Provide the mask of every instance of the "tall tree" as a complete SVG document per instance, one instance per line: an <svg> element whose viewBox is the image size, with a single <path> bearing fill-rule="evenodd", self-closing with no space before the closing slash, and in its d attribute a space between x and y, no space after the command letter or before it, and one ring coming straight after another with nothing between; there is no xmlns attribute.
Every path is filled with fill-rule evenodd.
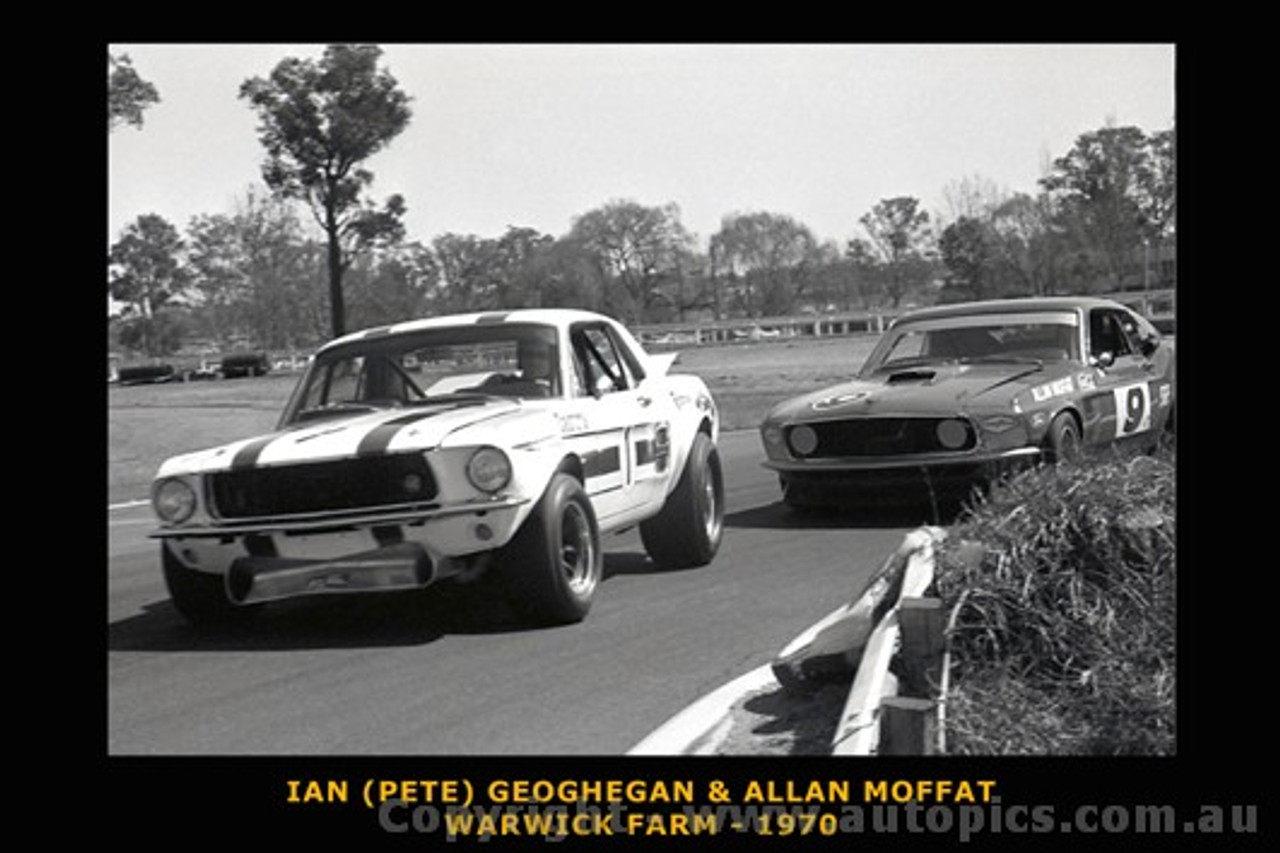
<svg viewBox="0 0 1280 853"><path fill-rule="evenodd" d="M1042 295L1065 292L1065 270L1072 255L1059 223L1055 221L1053 205L1048 195L1041 194L1034 198L1024 193L1014 195L992 211L990 221L994 239L991 245L992 274L1004 283L1004 291Z"/></svg>
<svg viewBox="0 0 1280 853"><path fill-rule="evenodd" d="M1138 201L1147 231L1146 236L1156 242L1176 238L1176 137L1173 129L1153 133L1148 137L1145 160L1139 170L1137 178Z"/></svg>
<svg viewBox="0 0 1280 853"><path fill-rule="evenodd" d="M267 197L251 188L230 215L197 216L188 228L189 245L188 256L202 304L201 314L213 336L225 340L237 335L247 337L256 347L276 349L298 347L313 334L309 312L321 299L308 292L316 278L312 249L307 245L293 205L279 198Z"/></svg>
<svg viewBox="0 0 1280 853"><path fill-rule="evenodd" d="M956 297L958 301L962 299L981 299L991 295L988 288L991 250L989 229L978 219L967 215L961 217L943 230L939 242L939 251L943 262L949 272L947 287L950 292L947 297Z"/></svg>
<svg viewBox="0 0 1280 853"><path fill-rule="evenodd" d="M122 124L129 124L139 128L143 125L143 112L151 105L160 102L159 93L155 86L141 77L133 67L130 57L126 54L114 56L108 52L108 132L112 131Z"/></svg>
<svg viewBox="0 0 1280 853"><path fill-rule="evenodd" d="M239 97L247 99L260 118L259 135L269 157L262 172L268 187L282 196L306 201L327 238L331 327L334 337L347 331L342 277L358 253L403 238L404 199L392 194L380 210L361 196L373 181L373 174L358 166L385 146L407 126L411 115L408 96L397 88L395 77L376 66L382 50L374 45L330 45L319 62L288 57L276 66L268 78L253 78L242 84Z"/></svg>
<svg viewBox="0 0 1280 853"><path fill-rule="evenodd" d="M440 310L448 312L496 309L502 307L500 302L501 292L499 250L496 241L477 236L448 233L437 236L431 243L439 268L440 286L433 299Z"/></svg>
<svg viewBox="0 0 1280 853"><path fill-rule="evenodd" d="M541 247L532 257L524 274L536 277L536 305L542 307L572 307L598 311L605 310L604 283L598 260L579 237L564 236ZM532 288L525 292L534 293Z"/></svg>
<svg viewBox="0 0 1280 853"><path fill-rule="evenodd" d="M817 240L808 228L787 215L759 212L747 214L736 214L723 218L721 230L711 238L717 263L734 278L738 304L748 316L776 315L789 313L808 285L810 271L818 252Z"/></svg>
<svg viewBox="0 0 1280 853"><path fill-rule="evenodd" d="M139 331L135 338L143 351L150 355L157 355L169 349L174 342L161 334L163 325L162 310L186 290L190 279L182 258L184 245L176 229L166 220L155 214L145 214L127 227L121 238L109 248L108 294L114 299L125 304L126 319Z"/></svg>
<svg viewBox="0 0 1280 853"><path fill-rule="evenodd" d="M920 208L918 199L910 197L895 197L881 201L859 220L888 269L889 276L888 289L895 308L910 285L924 283L918 280L926 269L924 261L927 250L929 215Z"/></svg>
<svg viewBox="0 0 1280 853"><path fill-rule="evenodd" d="M350 312L356 326L365 327L388 324L423 316L428 311L428 297L439 276L439 267L431 250L418 243L408 243L363 255L354 266L349 277Z"/></svg>
<svg viewBox="0 0 1280 853"><path fill-rule="evenodd" d="M594 256L605 281L615 289L609 303L621 317L630 322L642 322L650 319L657 306L669 303L671 298L663 291L678 286L685 254L693 240L681 223L679 208L673 204L656 207L647 207L630 200L616 200L574 219L570 236Z"/></svg>
<svg viewBox="0 0 1280 853"><path fill-rule="evenodd" d="M504 308L532 307L542 304L542 284L539 272L539 260L554 242L554 238L527 227L509 226L506 232L497 242L497 252L496 259L501 268L499 303Z"/></svg>
<svg viewBox="0 0 1280 853"><path fill-rule="evenodd" d="M1153 227L1143 206L1143 200L1153 198L1149 184L1151 178L1150 141L1138 127L1105 127L1082 135L1069 153L1053 162L1052 170L1039 182L1059 206L1059 221L1076 236L1080 250L1093 260L1095 277L1103 279L1106 287L1119 288L1142 240L1150 236Z"/></svg>
<svg viewBox="0 0 1280 853"><path fill-rule="evenodd" d="M869 241L861 238L853 238L847 242L842 254L841 265L844 281L844 302L847 309L851 310L857 299L865 306L871 307L880 285L882 267Z"/></svg>

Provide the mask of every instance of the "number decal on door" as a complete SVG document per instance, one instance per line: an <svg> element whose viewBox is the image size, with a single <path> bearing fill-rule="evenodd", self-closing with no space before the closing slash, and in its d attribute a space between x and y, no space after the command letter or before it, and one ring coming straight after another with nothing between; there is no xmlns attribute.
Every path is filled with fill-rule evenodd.
<svg viewBox="0 0 1280 853"><path fill-rule="evenodd" d="M1113 389L1116 413L1116 437L1120 438L1151 429L1151 404L1149 387L1145 382Z"/></svg>

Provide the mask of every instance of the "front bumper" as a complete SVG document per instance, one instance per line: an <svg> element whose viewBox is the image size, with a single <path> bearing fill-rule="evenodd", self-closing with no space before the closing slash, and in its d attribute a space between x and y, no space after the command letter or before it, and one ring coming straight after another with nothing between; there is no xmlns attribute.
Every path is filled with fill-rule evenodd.
<svg viewBox="0 0 1280 853"><path fill-rule="evenodd" d="M418 543L402 543L330 560L310 560L262 557L240 557L232 562L225 582L228 598L239 605L297 597L307 595L402 590L422 588L436 581L438 565Z"/></svg>
<svg viewBox="0 0 1280 853"><path fill-rule="evenodd" d="M830 459L799 461L768 460L763 465L778 472L787 502L796 505L829 506L833 505L860 506L912 503L927 497L961 499L968 497L974 490L1038 460L1043 452L1037 447L1023 447L992 454L973 454L962 456L929 456L886 458Z"/></svg>
<svg viewBox="0 0 1280 853"><path fill-rule="evenodd" d="M989 453L971 453L962 455L942 454L907 456L845 458L827 458L800 460L769 458L763 463L767 467L784 473L821 473L842 472L847 473L922 469L945 469L951 467L980 466L998 466L1039 458L1043 452L1041 448L1033 446L1021 446L1008 450Z"/></svg>
<svg viewBox="0 0 1280 853"><path fill-rule="evenodd" d="M529 500L512 498L455 505L373 513L318 514L306 517L249 519L232 523L160 528L151 533L185 569L226 577L229 598L241 603L319 593L415 588L468 571L475 555L501 547L509 541L528 512Z"/></svg>

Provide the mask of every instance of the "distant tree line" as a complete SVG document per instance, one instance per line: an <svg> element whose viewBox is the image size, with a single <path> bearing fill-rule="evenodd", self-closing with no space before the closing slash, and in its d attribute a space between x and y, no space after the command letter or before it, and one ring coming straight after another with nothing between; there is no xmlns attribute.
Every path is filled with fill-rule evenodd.
<svg viewBox="0 0 1280 853"><path fill-rule="evenodd" d="M379 205L363 196L373 177L358 164L392 140L410 121L409 100L378 62L377 47L334 45L319 63L286 58L268 77L247 80L239 93L261 117L265 188L250 186L232 212L194 216L184 232L155 214L140 215L108 249L108 293L120 308L108 321L117 345L144 355L169 355L191 339L270 350L304 349L341 332L420 315L527 307L578 307L606 312L632 324L771 316L900 306L903 302L1118 290L1133 280L1135 257L1176 244L1174 130L1149 135L1135 127L1107 127L1081 136L1068 154L1051 162L1035 196L1004 191L980 178L964 179L945 189L947 211L930 215L913 196L883 199L857 221L863 233L842 245L817 239L809 227L784 214L758 211L729 213L704 244L684 227L677 204L651 206L616 198L575 218L563 236L515 226L497 237L444 233L424 243L404 239L405 198L395 194ZM110 130L125 122L141 127L142 110L160 98L122 58L109 58Z"/></svg>

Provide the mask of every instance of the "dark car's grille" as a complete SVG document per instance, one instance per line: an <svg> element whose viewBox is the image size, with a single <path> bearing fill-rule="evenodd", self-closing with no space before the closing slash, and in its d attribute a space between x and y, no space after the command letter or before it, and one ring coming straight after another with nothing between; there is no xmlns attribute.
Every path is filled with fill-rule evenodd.
<svg viewBox="0 0 1280 853"><path fill-rule="evenodd" d="M817 447L804 458L889 456L922 454L945 451L961 452L973 449L976 445L976 437L971 424L966 419L948 418L891 418L885 417L809 423L817 437ZM961 446L945 447L938 436L938 427L943 421L963 425L964 437Z"/></svg>
<svg viewBox="0 0 1280 853"><path fill-rule="evenodd" d="M431 500L437 494L437 484L422 454L406 454L274 467L267 467L217 473L210 478L210 493L215 514L227 519L375 508Z"/></svg>

